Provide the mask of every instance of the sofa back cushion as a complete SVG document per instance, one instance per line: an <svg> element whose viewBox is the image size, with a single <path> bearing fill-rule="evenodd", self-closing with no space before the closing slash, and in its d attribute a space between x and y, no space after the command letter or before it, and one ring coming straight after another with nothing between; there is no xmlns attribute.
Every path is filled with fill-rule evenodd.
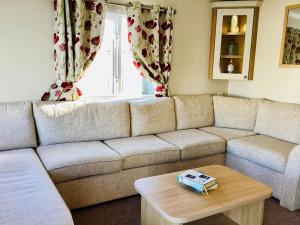
<svg viewBox="0 0 300 225"><path fill-rule="evenodd" d="M177 125L177 129L183 129L198 128L210 126L214 125L214 120L213 101L211 95L197 95L193 96L192 95L188 96L174 96L175 102L176 113Z"/></svg>
<svg viewBox="0 0 300 225"><path fill-rule="evenodd" d="M218 96L214 96L213 99L214 104L215 126L220 127L232 128L246 130L254 130L256 121L259 100L257 99L238 98Z"/></svg>
<svg viewBox="0 0 300 225"><path fill-rule="evenodd" d="M102 140L114 138L129 137L130 133L130 121L129 104L126 102L85 102L82 101L78 102L66 102L62 103L56 102L38 102L34 103L34 117L35 117L38 134L40 144L43 145L55 144L71 142L92 141Z"/></svg>
<svg viewBox="0 0 300 225"><path fill-rule="evenodd" d="M268 100L260 101L255 131L255 132L276 138L295 143L300 144L300 105L287 103L273 102Z"/></svg>
<svg viewBox="0 0 300 225"><path fill-rule="evenodd" d="M1 103L0 106L0 150L8 150L15 149L36 147L37 145L35 128L33 116L32 111L32 104L28 102L20 102L18 103Z"/></svg>
<svg viewBox="0 0 300 225"><path fill-rule="evenodd" d="M175 112L174 99L170 98L161 98L159 99L151 99L139 100L130 102L131 118L131 126L132 136L137 136L144 135L155 134L172 131L176 130Z"/></svg>

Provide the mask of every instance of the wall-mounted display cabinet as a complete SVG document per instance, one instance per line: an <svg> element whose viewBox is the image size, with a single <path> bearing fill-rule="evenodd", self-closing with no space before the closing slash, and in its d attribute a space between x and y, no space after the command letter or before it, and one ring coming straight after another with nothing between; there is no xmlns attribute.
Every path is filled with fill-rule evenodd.
<svg viewBox="0 0 300 225"><path fill-rule="evenodd" d="M209 71L209 79L236 80L252 80L254 67L256 45L257 31L260 1L250 1L244 2L240 1L226 2L216 2L212 3L213 10L212 15L211 44L210 48Z"/></svg>

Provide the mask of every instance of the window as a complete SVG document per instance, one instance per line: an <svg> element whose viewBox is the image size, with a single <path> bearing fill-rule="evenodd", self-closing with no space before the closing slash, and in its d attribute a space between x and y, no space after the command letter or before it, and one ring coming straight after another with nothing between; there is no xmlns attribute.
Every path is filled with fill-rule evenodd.
<svg viewBox="0 0 300 225"><path fill-rule="evenodd" d="M78 83L78 87L82 90L85 97L100 96L110 96L133 97L138 97L144 95L154 95L154 84L145 80L139 75L139 71L133 66L133 61L127 34L127 21L126 12L123 10L111 8L106 14L103 40L101 48L93 62L86 71L85 75Z"/></svg>

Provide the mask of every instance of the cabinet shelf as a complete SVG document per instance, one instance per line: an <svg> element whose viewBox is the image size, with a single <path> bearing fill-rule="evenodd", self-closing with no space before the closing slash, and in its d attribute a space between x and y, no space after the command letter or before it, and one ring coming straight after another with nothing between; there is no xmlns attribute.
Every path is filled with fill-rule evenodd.
<svg viewBox="0 0 300 225"><path fill-rule="evenodd" d="M221 55L221 58L232 59L242 59L243 57L244 56L236 55Z"/></svg>
<svg viewBox="0 0 300 225"><path fill-rule="evenodd" d="M221 34L225 35L232 36L241 36L247 34L244 32L224 32Z"/></svg>

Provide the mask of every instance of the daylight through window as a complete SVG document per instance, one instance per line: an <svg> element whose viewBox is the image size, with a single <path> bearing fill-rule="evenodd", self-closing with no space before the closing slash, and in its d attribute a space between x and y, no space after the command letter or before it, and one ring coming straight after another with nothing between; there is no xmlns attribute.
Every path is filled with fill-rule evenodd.
<svg viewBox="0 0 300 225"><path fill-rule="evenodd" d="M82 79L78 82L78 86L83 92L83 97L104 96L138 97L144 95L154 95L154 84L145 80L139 75L139 71L133 66L133 61L129 43L128 44L127 29L127 19L125 11L109 9L107 13L106 12L104 35L101 48L94 61L86 71Z"/></svg>

